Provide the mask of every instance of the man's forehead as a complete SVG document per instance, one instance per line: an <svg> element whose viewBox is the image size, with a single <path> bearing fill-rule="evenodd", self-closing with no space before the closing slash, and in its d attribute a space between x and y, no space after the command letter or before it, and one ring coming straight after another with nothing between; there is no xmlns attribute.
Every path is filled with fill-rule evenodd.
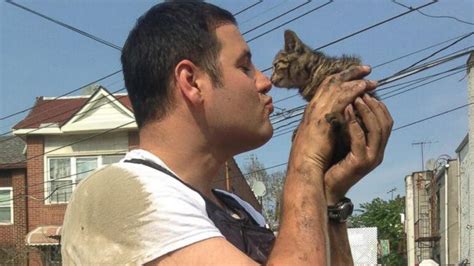
<svg viewBox="0 0 474 266"><path fill-rule="evenodd" d="M250 55L250 49L240 32L236 25L232 24L225 24L216 28L216 35L218 39L221 44L223 49L229 48L239 55L243 53Z"/></svg>

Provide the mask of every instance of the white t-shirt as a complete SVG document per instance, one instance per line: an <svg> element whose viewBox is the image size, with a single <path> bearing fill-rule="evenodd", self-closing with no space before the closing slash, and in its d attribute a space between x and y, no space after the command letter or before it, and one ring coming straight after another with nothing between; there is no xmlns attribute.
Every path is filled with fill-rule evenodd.
<svg viewBox="0 0 474 266"><path fill-rule="evenodd" d="M155 169L141 164L120 162L100 169L82 181L75 190L67 207L62 231L61 248L63 265L104 265L143 264L151 261L165 254L202 240L214 237L223 237L208 216L206 211L205 200L196 192L174 178ZM136 159L142 159L154 162L171 171L159 158L144 150L135 150L128 153L123 160Z"/></svg>

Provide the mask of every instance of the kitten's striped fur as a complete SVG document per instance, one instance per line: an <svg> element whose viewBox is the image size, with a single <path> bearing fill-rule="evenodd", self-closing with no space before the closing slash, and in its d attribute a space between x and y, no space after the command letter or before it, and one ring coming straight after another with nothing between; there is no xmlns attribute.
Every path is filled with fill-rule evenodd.
<svg viewBox="0 0 474 266"><path fill-rule="evenodd" d="M293 31L285 30L285 48L276 55L273 64L273 73L271 78L272 84L278 87L293 88L298 88L300 93L306 101L310 101L313 97L316 90L325 78L333 74L335 74L347 69L352 66L357 65L361 65L361 61L357 57L344 55L341 57L329 57L318 51L314 51L302 42Z"/></svg>
<svg viewBox="0 0 474 266"><path fill-rule="evenodd" d="M360 59L356 57L344 55L340 57L331 57L327 56L321 52L314 51L302 42L293 31L286 30L284 35L285 39L285 45L284 49L278 52L273 62L273 72L271 78L272 83L277 87L282 87L291 89L296 88L305 100L309 102L313 97L321 84L328 76L338 73L355 65L361 65ZM336 137L336 144L333 159L333 164L343 159L350 150L350 137L348 131L347 124L342 113L331 113L326 115L326 119L331 125ZM367 130L356 112L357 120L366 133ZM294 138L296 130L293 135Z"/></svg>

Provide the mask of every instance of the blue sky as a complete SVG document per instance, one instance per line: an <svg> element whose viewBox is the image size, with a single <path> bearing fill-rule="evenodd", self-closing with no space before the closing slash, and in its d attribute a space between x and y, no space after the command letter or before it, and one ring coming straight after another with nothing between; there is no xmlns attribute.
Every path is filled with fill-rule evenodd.
<svg viewBox="0 0 474 266"><path fill-rule="evenodd" d="M1 25L0 82L0 118L31 106L37 96L58 96L120 69L120 52L6 3L2 2L0 6ZM434 142L425 146L425 159L436 158L443 153L455 157L455 150L467 132L467 108L394 132L388 145L384 163L350 191L349 196L357 203L369 201L375 197L390 198L389 189L396 188L395 194L404 194L404 176L421 169L421 155L419 146L413 146L412 142L427 141ZM283 47L283 29L293 29L307 45L316 48L408 10L389 0L339 0L250 42L255 65L262 70L269 67L276 52ZM322 49L330 55L357 54L367 63L374 66L414 51L474 31L474 26L447 18L430 18L413 11L412 13ZM96 1L17 1L23 5L92 34L122 47L129 31L139 16L153 5L154 1ZM467 83L463 72L420 88L389 99L385 101L395 120L395 127L409 123L467 103ZM266 0L236 17L243 33L266 21L307 1L303 0ZM291 133L275 138L259 149L236 156L242 166L252 153L267 167L286 162L289 154ZM444 0L422 9L428 15L451 16L474 23L474 0ZM390 75L429 55L444 46L440 46L375 69L369 78L380 79ZM300 8L267 25L244 36L248 40L326 2L313 0ZM256 0L220 0L210 1L234 13L256 2ZM463 57L412 77L418 78L464 64L468 57ZM123 87L122 75L118 74L100 83L111 92ZM437 56L442 56L473 45L474 36L470 36ZM276 104L280 109L290 109L305 103L298 96ZM24 117L25 113L0 122L0 130L3 134ZM273 89L270 93L275 101L295 94L295 90ZM400 1L404 5L415 6L422 5L430 1ZM283 170L285 166L268 171Z"/></svg>

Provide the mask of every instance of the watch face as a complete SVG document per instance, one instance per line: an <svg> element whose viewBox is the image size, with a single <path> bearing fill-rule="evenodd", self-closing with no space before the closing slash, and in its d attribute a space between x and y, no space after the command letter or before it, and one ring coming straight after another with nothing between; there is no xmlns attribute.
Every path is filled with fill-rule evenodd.
<svg viewBox="0 0 474 266"><path fill-rule="evenodd" d="M350 199L346 198L333 207L328 207L328 215L331 220L339 222L345 222L348 218L353 212L354 207Z"/></svg>
<svg viewBox="0 0 474 266"><path fill-rule="evenodd" d="M340 219L345 221L351 215L353 211L353 206L352 202L349 201L342 205L341 215Z"/></svg>

